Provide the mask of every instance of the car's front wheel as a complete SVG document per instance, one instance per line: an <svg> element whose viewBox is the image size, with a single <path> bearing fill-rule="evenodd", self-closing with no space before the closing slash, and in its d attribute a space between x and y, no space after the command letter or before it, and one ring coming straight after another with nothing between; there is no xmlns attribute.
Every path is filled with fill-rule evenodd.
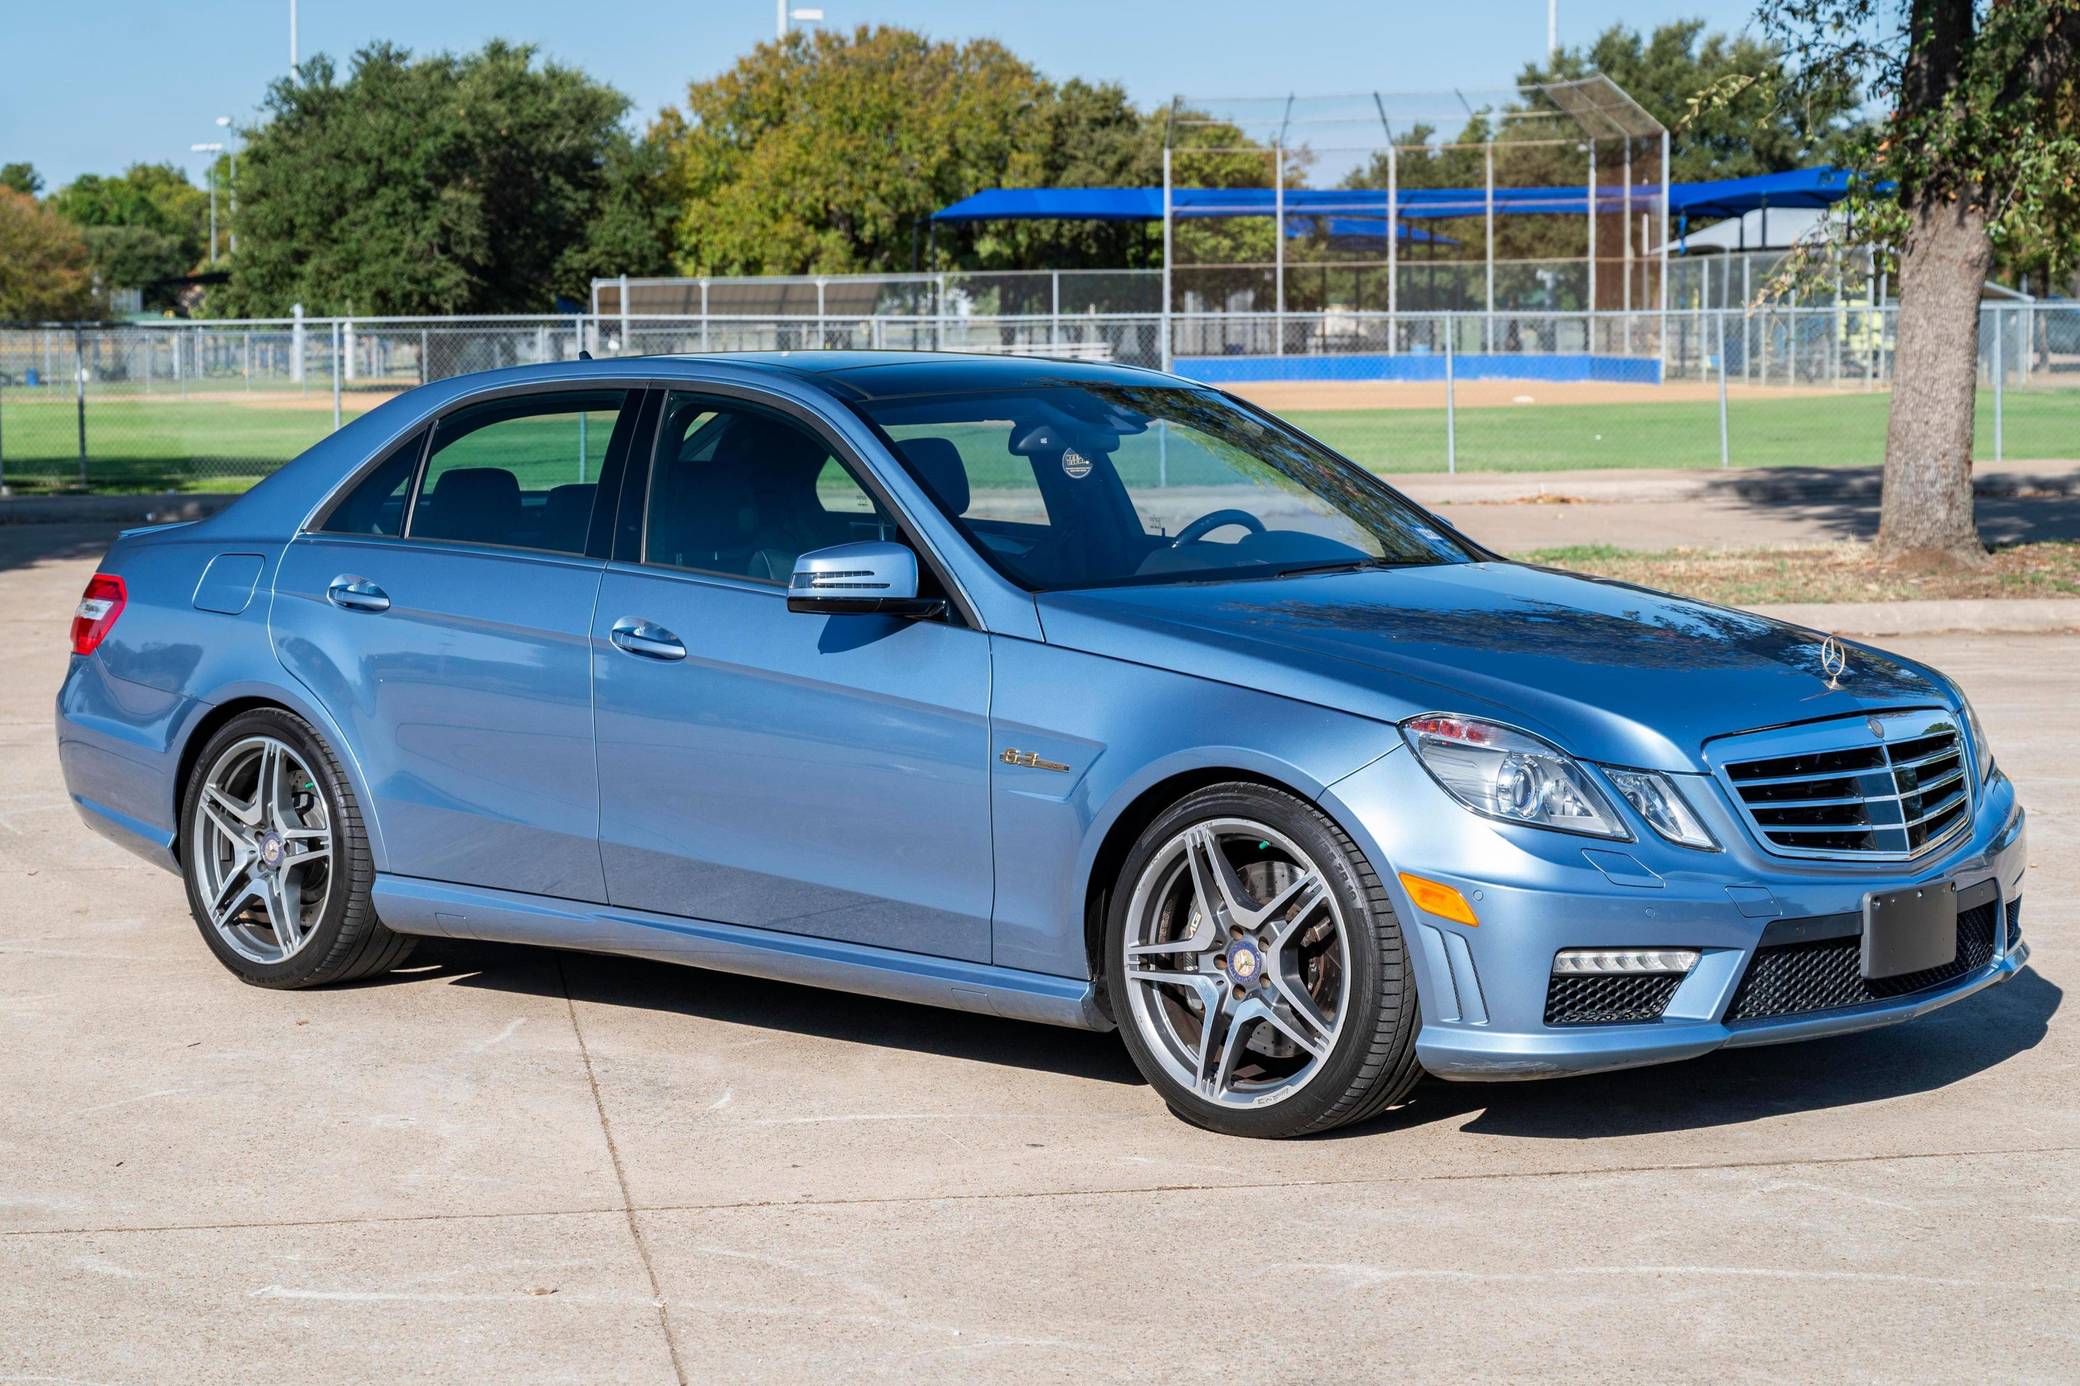
<svg viewBox="0 0 2080 1386"><path fill-rule="evenodd" d="M206 943L231 972L253 985L285 989L356 980L390 970L403 960L415 940L386 929L376 917L370 894L375 875L356 798L335 756L309 724L285 710L265 708L235 716L212 736L197 759L182 802L181 857L191 910Z"/></svg>
<svg viewBox="0 0 2080 1386"><path fill-rule="evenodd" d="M1184 798L1150 825L1130 852L1110 901L1105 962L1108 995L1130 1053L1145 1077L1184 1119L1224 1133L1263 1137L1295 1136L1370 1118L1407 1093L1419 1075L1414 1049L1417 1009L1413 977L1393 908L1371 864L1339 826L1303 800L1264 785L1235 783L1207 787Z"/></svg>

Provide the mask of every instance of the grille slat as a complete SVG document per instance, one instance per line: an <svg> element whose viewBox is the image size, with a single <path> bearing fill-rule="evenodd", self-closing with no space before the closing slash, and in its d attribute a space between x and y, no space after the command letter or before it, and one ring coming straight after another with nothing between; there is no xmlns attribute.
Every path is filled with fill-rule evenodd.
<svg viewBox="0 0 2080 1386"><path fill-rule="evenodd" d="M1971 803L1970 782L1963 756L1963 740L1955 724L1941 714L1895 714L1890 717L1845 719L1821 727L1838 727L1843 745L1732 761L1723 766L1724 777L1762 846L1783 855L1911 858L1939 845L1967 826ZM1888 741L1879 738L1895 728L1912 732ZM1825 731L1804 739L1825 740Z"/></svg>
<svg viewBox="0 0 2080 1386"><path fill-rule="evenodd" d="M1855 934L1804 942L1762 946L1757 950L1726 1014L1727 1023L1775 1018L1880 1003L1953 982L1986 966L1992 960L1999 906L1994 900L1959 913L1957 924L1957 954L1953 963L1897 977L1872 980L1861 976L1861 935ZM2019 936L2012 912L2008 926L2012 937Z"/></svg>

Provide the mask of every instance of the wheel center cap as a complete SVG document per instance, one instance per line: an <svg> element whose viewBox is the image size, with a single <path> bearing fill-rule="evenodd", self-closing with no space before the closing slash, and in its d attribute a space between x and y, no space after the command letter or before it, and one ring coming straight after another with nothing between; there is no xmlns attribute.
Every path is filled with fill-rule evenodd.
<svg viewBox="0 0 2080 1386"><path fill-rule="evenodd" d="M1245 941L1235 941L1227 951L1228 971L1230 976L1242 983L1253 983L1259 978L1263 966L1262 955L1253 945Z"/></svg>
<svg viewBox="0 0 2080 1386"><path fill-rule="evenodd" d="M270 832L262 838L259 847L260 861L267 867L272 868L278 865L282 858L284 849L282 840L277 834Z"/></svg>

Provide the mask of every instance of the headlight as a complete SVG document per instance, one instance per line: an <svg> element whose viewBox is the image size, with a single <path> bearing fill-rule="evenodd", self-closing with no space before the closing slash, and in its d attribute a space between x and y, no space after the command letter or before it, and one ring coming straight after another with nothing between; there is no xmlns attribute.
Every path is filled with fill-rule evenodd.
<svg viewBox="0 0 2080 1386"><path fill-rule="evenodd" d="M1697 848L1717 850L1719 845L1697 818L1679 789L1667 776L1657 772L1605 768L1604 772L1632 808L1662 837L1677 844Z"/></svg>
<svg viewBox="0 0 2080 1386"><path fill-rule="evenodd" d="M1979 780L1982 785L1989 781L1995 769L1995 760L1989 743L1972 703L1960 690L1959 694Z"/></svg>
<svg viewBox="0 0 2080 1386"><path fill-rule="evenodd" d="M1427 714L1402 724L1403 735L1419 760L1446 791L1471 810L1497 819L1609 838L1630 838L1609 802L1578 763L1549 744L1520 731L1487 722L1441 714Z"/></svg>

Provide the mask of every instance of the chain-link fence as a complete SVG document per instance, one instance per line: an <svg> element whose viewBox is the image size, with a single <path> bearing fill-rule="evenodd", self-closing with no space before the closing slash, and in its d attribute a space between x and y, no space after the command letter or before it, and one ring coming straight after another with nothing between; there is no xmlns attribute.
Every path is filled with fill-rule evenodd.
<svg viewBox="0 0 2080 1386"><path fill-rule="evenodd" d="M1030 354L1166 368L1249 396L1380 471L1873 464L1882 460L1897 324L1896 309L1847 303L1802 307L1617 312L1376 313L1346 308L1279 312L1063 312L1052 274L1024 287L994 284L990 303L1040 310L933 312L889 309L885 286L841 312L825 288L821 312L698 314L595 313L524 318L306 319L0 327L0 483L20 491L242 489L382 399L431 380L502 366L632 354L852 348ZM1983 309L1977 456L1984 460L2080 457L2080 304L2011 302Z"/></svg>

